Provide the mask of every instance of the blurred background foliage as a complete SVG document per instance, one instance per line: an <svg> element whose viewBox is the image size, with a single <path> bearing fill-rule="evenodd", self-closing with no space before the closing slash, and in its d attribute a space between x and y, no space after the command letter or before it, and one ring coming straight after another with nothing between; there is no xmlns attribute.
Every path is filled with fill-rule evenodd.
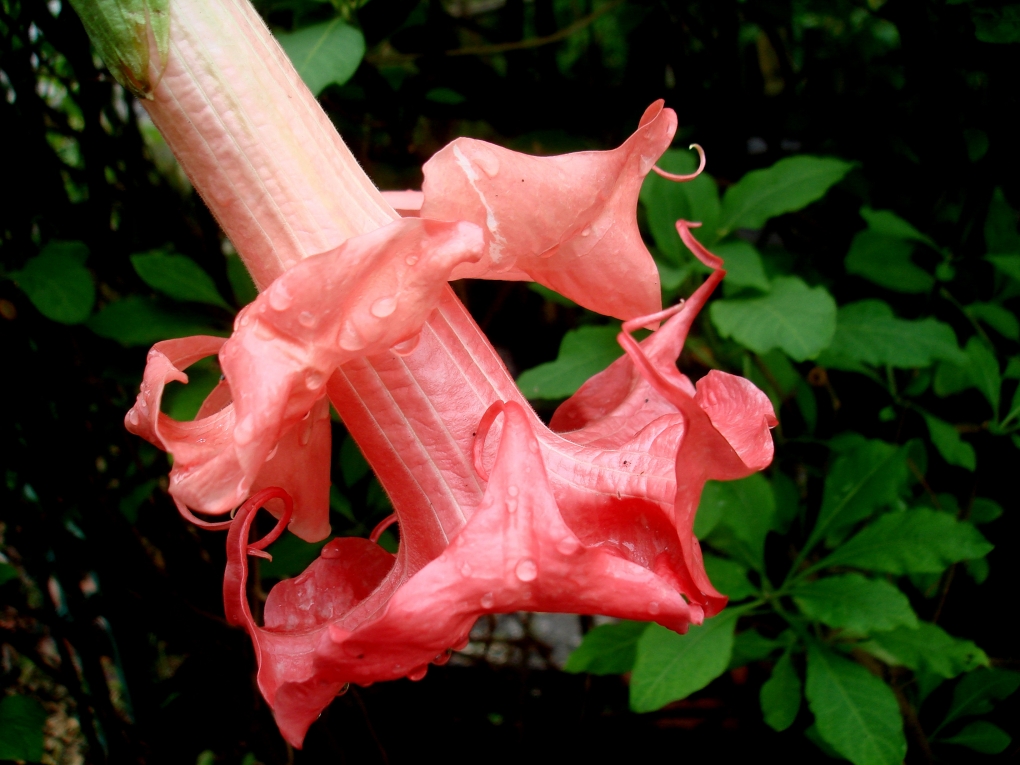
<svg viewBox="0 0 1020 765"><path fill-rule="evenodd" d="M422 163L452 138L467 135L537 154L613 147L630 134L648 103L663 97L681 118L677 141L659 165L677 173L693 169L692 141L706 147L709 172L685 186L650 177L637 210L669 302L690 293L705 275L672 228L677 217L703 222L694 235L725 257L730 273L680 360L693 379L716 367L746 375L770 395L780 416L776 464L762 476L707 487L697 525L711 577L736 605L683 638L648 624L583 622L586 637L561 673L553 660L465 660L433 671L419 685L402 681L353 691L335 702L299 753L286 750L254 685L250 642L221 618L222 538L183 524L165 492L166 457L122 430L151 343L173 336L228 333L233 314L255 295L250 279L143 111L102 68L74 11L62 0L0 0L0 125L6 200L0 211L0 310L5 368L3 497L0 506L1 759L53 762L168 762L404 761L424 753L514 761L525 752L567 756L651 756L666 752L745 758L781 748L793 759L881 764L1015 758L1017 645L1010 615L1018 569L1015 471L1020 427L1020 254L1017 122L1020 5L973 0L772 0L706 3L629 0L266 0L258 8L370 176L384 189L420 188ZM620 354L614 324L532 284L481 282L454 285L542 415ZM390 511L386 497L340 423L335 423L333 532L364 535ZM287 535L254 581L253 600L306 565L319 549ZM191 417L220 372L209 362L166 397L166 412Z"/></svg>

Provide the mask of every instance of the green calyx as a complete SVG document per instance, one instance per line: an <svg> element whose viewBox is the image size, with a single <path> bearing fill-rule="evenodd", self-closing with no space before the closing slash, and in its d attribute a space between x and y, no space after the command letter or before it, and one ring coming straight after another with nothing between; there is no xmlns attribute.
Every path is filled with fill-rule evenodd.
<svg viewBox="0 0 1020 765"><path fill-rule="evenodd" d="M71 5L80 16L91 39L116 80L138 97L151 98L151 92L158 82L166 66L169 44L169 0L71 0Z"/></svg>

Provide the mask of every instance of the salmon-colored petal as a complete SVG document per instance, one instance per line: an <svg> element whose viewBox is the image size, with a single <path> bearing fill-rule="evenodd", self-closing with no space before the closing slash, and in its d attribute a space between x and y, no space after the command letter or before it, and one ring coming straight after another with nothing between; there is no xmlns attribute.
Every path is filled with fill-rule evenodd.
<svg viewBox="0 0 1020 765"><path fill-rule="evenodd" d="M473 221L483 229L486 242L485 256L477 263L456 268L454 278L506 278L505 273L515 269L591 310L625 319L657 311L661 300L658 271L637 229L636 208L642 180L669 145L677 127L676 114L658 101L648 108L637 131L618 149L602 152L583 152L552 157L532 157L474 139L459 138L436 154L424 165L424 201L419 214L424 218Z"/></svg>
<svg viewBox="0 0 1020 765"><path fill-rule="evenodd" d="M712 369L705 377L698 381L695 401L707 414L713 427L719 432L745 465L749 474L767 467L772 461L774 446L769 430L778 424L772 404L766 395L747 379Z"/></svg>
<svg viewBox="0 0 1020 765"><path fill-rule="evenodd" d="M419 217L419 213L424 201L424 195L421 191L409 190L403 190L399 191L381 191L383 198L400 216L405 218L412 217Z"/></svg>

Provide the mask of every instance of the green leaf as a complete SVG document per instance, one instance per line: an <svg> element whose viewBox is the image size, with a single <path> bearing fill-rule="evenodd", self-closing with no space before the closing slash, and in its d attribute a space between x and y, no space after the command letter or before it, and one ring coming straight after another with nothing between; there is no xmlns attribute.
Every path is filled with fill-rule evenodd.
<svg viewBox="0 0 1020 765"><path fill-rule="evenodd" d="M985 259L992 263L995 269L1016 281L1020 281L1020 255L988 255Z"/></svg>
<svg viewBox="0 0 1020 765"><path fill-rule="evenodd" d="M753 662L765 660L777 650L790 647L793 641L792 633L788 630L776 639L767 638L752 628L739 633L735 636L729 669L741 667Z"/></svg>
<svg viewBox="0 0 1020 765"><path fill-rule="evenodd" d="M769 292L771 288L770 281L765 273L761 257L756 248L744 240L735 239L714 246L713 252L724 260L724 267L727 272L724 284L730 287L740 287L756 289L762 292Z"/></svg>
<svg viewBox="0 0 1020 765"><path fill-rule="evenodd" d="M444 87L430 89L425 95L425 99L432 102L447 105L458 105L463 103L467 100L465 96L458 92L450 88Z"/></svg>
<svg viewBox="0 0 1020 765"><path fill-rule="evenodd" d="M948 679L981 666L989 666L989 659L983 650L970 641L955 638L936 625L922 620L916 628L902 627L891 631L874 633L868 641L858 646L893 666L904 666L916 672L929 672Z"/></svg>
<svg viewBox="0 0 1020 765"><path fill-rule="evenodd" d="M517 383L523 394L530 399L561 399L571 395L592 376L601 371L622 355L623 351L616 338L620 330L616 325L600 326L583 326L567 332L561 343L557 359L523 372L517 379Z"/></svg>
<svg viewBox="0 0 1020 765"><path fill-rule="evenodd" d="M759 571L764 571L764 547L766 535L772 527L775 510L774 495L766 478L758 472L746 478L724 482L710 481L706 484L699 507L699 515L706 509L709 515L718 515L717 529L710 536L712 545L719 547L737 559ZM732 534L724 542L718 535L718 525L725 528Z"/></svg>
<svg viewBox="0 0 1020 765"><path fill-rule="evenodd" d="M1005 750L1010 744L1012 740L1008 734L996 725L980 719L965 726L957 735L940 740L944 743L949 743L964 746L984 754L997 754Z"/></svg>
<svg viewBox="0 0 1020 765"><path fill-rule="evenodd" d="M705 172L692 181L681 183L668 180L654 173L648 173L639 194L646 211L649 226L658 251L674 265L682 263L688 257L675 227L676 221L680 219L702 223L702 227L691 230L695 237L708 247L716 241L720 206L716 182ZM669 149L662 156L656 165L670 173L689 174L697 168L698 158L691 150Z"/></svg>
<svg viewBox="0 0 1020 765"><path fill-rule="evenodd" d="M868 517L880 507L890 504L897 498L899 490L907 481L907 469L904 451L881 440L862 440L838 456L833 462L825 481L819 517L806 545L806 550L826 536L834 535Z"/></svg>
<svg viewBox="0 0 1020 765"><path fill-rule="evenodd" d="M933 383L933 390L939 397L944 397L961 392L974 386L973 380L966 366L966 361L961 363L943 362L936 367Z"/></svg>
<svg viewBox="0 0 1020 765"><path fill-rule="evenodd" d="M272 556L272 560L259 560L260 576L266 579L286 579L301 574L319 555L322 548L332 537L313 543L307 542L289 532L268 547L266 551Z"/></svg>
<svg viewBox="0 0 1020 765"><path fill-rule="evenodd" d="M71 0L71 4L80 17L90 38L117 81L136 96L146 99L161 77L166 65L169 48L169 0ZM149 48L154 44L155 50Z"/></svg>
<svg viewBox="0 0 1020 765"><path fill-rule="evenodd" d="M900 765L906 753L906 744L900 710L893 691L886 684L859 665L813 642L808 648L805 692L819 735L841 755L857 765Z"/></svg>
<svg viewBox="0 0 1020 765"><path fill-rule="evenodd" d="M776 277L769 295L747 299L731 299L714 301L709 308L712 322L724 337L730 337L748 349L763 354L774 348L780 348L796 361L814 358L831 343L836 327L836 303L824 287L809 287L799 277Z"/></svg>
<svg viewBox="0 0 1020 765"><path fill-rule="evenodd" d="M959 521L950 514L926 508L917 508L908 511L888 513L878 518L839 547L813 568L819 569L836 566L848 566L897 575L917 573L940 573L953 563L983 557L994 548L970 522Z"/></svg>
<svg viewBox="0 0 1020 765"><path fill-rule="evenodd" d="M209 327L202 318L182 311L170 311L162 307L156 300L133 295L108 305L90 319L87 325L99 336L113 340L127 347L151 345L162 340L178 338L193 335L206 335L225 336L225 331Z"/></svg>
<svg viewBox="0 0 1020 765"><path fill-rule="evenodd" d="M186 369L188 380L187 384L171 383L164 389L161 409L171 417L181 422L191 421L195 418L203 402L220 381L221 371L219 365L213 357L198 361Z"/></svg>
<svg viewBox="0 0 1020 765"><path fill-rule="evenodd" d="M226 258L227 264L227 277L234 295L235 303L239 306L245 306L255 300L258 295L258 291L248 271L240 257L235 254L228 254Z"/></svg>
<svg viewBox="0 0 1020 765"><path fill-rule="evenodd" d="M956 720L964 717L982 715L992 711L995 701L1001 701L1013 694L1020 686L1020 673L1000 668L982 668L969 673L962 678L955 688L949 711L939 727L941 728Z"/></svg>
<svg viewBox="0 0 1020 765"><path fill-rule="evenodd" d="M971 9L971 16L975 26L975 36L980 42L1003 44L1020 42L1020 5L1012 4L993 8L977 7Z"/></svg>
<svg viewBox="0 0 1020 765"><path fill-rule="evenodd" d="M1001 187L994 190L990 203L984 229L984 233L987 252L992 253L1020 253L1020 233L1017 229L1018 216L1006 199Z"/></svg>
<svg viewBox="0 0 1020 765"><path fill-rule="evenodd" d="M910 241L915 241L923 243L934 249L938 249L937 245L928 237L922 233L911 224L891 211L887 210L874 210L867 206L863 206L860 210L861 215L867 223L870 231L880 235Z"/></svg>
<svg viewBox="0 0 1020 765"><path fill-rule="evenodd" d="M1020 340L1020 322L1015 314L997 303L983 302L975 302L965 307L965 311L971 318L981 321L1008 339Z"/></svg>
<svg viewBox="0 0 1020 765"><path fill-rule="evenodd" d="M867 634L873 631L891 630L901 626L916 628L918 620L907 598L897 587L885 580L872 580L854 572L820 579L797 585L791 592L791 596L804 614L833 628L845 628L857 633Z"/></svg>
<svg viewBox="0 0 1020 765"><path fill-rule="evenodd" d="M305 83L316 97L329 84L342 85L350 79L358 68L365 52L365 40L360 30L346 24L340 17L331 20L303 28L291 33L276 32L276 37Z"/></svg>
<svg viewBox="0 0 1020 765"><path fill-rule="evenodd" d="M700 626L691 626L686 635L680 635L656 624L651 624L638 641L636 657L630 685L630 707L637 712L653 711L673 701L684 698L704 687L727 669L733 648L734 630L741 609L727 609L722 613L707 620Z"/></svg>
<svg viewBox="0 0 1020 765"><path fill-rule="evenodd" d="M980 525L992 522L996 520L1003 515L1003 509L1001 505L993 500L979 497L973 500L968 519L972 523L976 525Z"/></svg>
<svg viewBox="0 0 1020 765"><path fill-rule="evenodd" d="M935 283L934 277L911 261L911 256L914 246L910 241L865 230L857 234L853 239L845 261L845 267L848 273L859 275L879 285L895 291L910 293L921 293L929 291Z"/></svg>
<svg viewBox="0 0 1020 765"><path fill-rule="evenodd" d="M757 588L747 579L747 567L735 561L705 553L703 557L706 571L710 581L717 590L730 598L731 603L737 602L757 593Z"/></svg>
<svg viewBox="0 0 1020 765"><path fill-rule="evenodd" d="M875 366L889 365L900 368L918 368L930 366L936 360L943 359L965 364L965 356L959 347L955 333L949 325L932 318L911 321L896 318L891 307L884 301L868 299L848 304L839 308L835 333L831 344L818 362L828 367L847 368L843 360Z"/></svg>
<svg viewBox="0 0 1020 765"><path fill-rule="evenodd" d="M770 679L763 684L760 693L760 702L765 723L775 730L780 732L789 728L795 721L800 708L802 689L800 679L793 665L791 653L787 650L774 667Z"/></svg>
<svg viewBox="0 0 1020 765"><path fill-rule="evenodd" d="M339 457L342 476L347 487L353 486L370 472L370 467L357 444L349 434L341 446Z"/></svg>
<svg viewBox="0 0 1020 765"><path fill-rule="evenodd" d="M141 279L152 288L176 300L196 302L214 305L229 309L229 306L218 292L212 279L198 264L188 257L159 250L153 252L131 255L131 262Z"/></svg>
<svg viewBox="0 0 1020 765"><path fill-rule="evenodd" d="M976 463L976 454L972 445L962 440L960 433L951 424L922 411L932 442L948 464L959 466L971 471L975 471Z"/></svg>
<svg viewBox="0 0 1020 765"><path fill-rule="evenodd" d="M999 410L1001 383L999 363L995 355L979 337L975 336L968 341L965 350L968 361L968 368L969 374L974 384L990 403L996 416Z"/></svg>
<svg viewBox="0 0 1020 765"><path fill-rule="evenodd" d="M719 228L721 232L728 233L738 228L759 229L769 219L788 212L799 210L824 196L830 187L840 181L852 167L852 164L836 159L807 156L796 156L781 160L769 168L748 173L729 189L723 198Z"/></svg>
<svg viewBox="0 0 1020 765"><path fill-rule="evenodd" d="M38 255L27 262L22 270L11 273L10 277L26 294L35 307L47 318L65 324L80 324L88 319L95 301L95 287L92 275L83 265L89 251L82 242L50 242Z"/></svg>
<svg viewBox="0 0 1020 765"><path fill-rule="evenodd" d="M18 571L12 566L5 562L0 562L0 587L10 581L18 579Z"/></svg>
<svg viewBox="0 0 1020 765"><path fill-rule="evenodd" d="M121 498L118 503L118 509L128 522L133 525L137 522L139 509L152 495L158 485L158 479L151 479L135 487Z"/></svg>
<svg viewBox="0 0 1020 765"><path fill-rule="evenodd" d="M41 704L33 698L21 695L8 695L0 699L0 760L18 760L35 763L41 761L43 753L44 733L43 729L47 718L47 713Z"/></svg>
<svg viewBox="0 0 1020 765"><path fill-rule="evenodd" d="M576 308L577 304L573 301L557 292L536 282L532 282L527 285L529 290L541 296L547 301L569 308Z"/></svg>
<svg viewBox="0 0 1020 765"><path fill-rule="evenodd" d="M564 668L566 672L577 673L585 672L598 675L608 675L621 674L631 671L634 666L638 641L649 627L649 622L622 621L618 623L602 625L593 629L585 635L581 645L570 655Z"/></svg>

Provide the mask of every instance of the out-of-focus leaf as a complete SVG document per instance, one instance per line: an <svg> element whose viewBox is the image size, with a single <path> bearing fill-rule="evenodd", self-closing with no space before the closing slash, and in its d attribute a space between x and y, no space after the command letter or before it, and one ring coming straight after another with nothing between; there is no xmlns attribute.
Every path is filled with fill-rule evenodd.
<svg viewBox="0 0 1020 765"><path fill-rule="evenodd" d="M923 414L932 442L947 463L973 471L976 466L976 454L972 445L962 440L960 433L950 424L927 413Z"/></svg>
<svg viewBox="0 0 1020 765"><path fill-rule="evenodd" d="M1015 314L997 303L981 302L974 302L964 308L968 315L994 329L1006 338L1014 340L1020 340L1020 322Z"/></svg>
<svg viewBox="0 0 1020 765"><path fill-rule="evenodd" d="M732 604L755 594L757 590L747 577L747 567L735 561L705 553L703 557L707 575L715 588L720 592L729 597Z"/></svg>
<svg viewBox="0 0 1020 765"><path fill-rule="evenodd" d="M894 501L908 477L904 450L879 440L862 440L834 460L825 481L822 504L817 521L806 546L811 547L822 538L835 534L868 517L879 508Z"/></svg>
<svg viewBox="0 0 1020 765"><path fill-rule="evenodd" d="M992 263L995 269L1015 280L1020 282L1020 255L988 255L985 259Z"/></svg>
<svg viewBox="0 0 1020 765"><path fill-rule="evenodd" d="M824 287L810 287L798 277L778 277L773 281L771 292L765 296L747 299L718 300L711 303L710 310L712 322L724 337L730 337L745 347L761 355L778 347L797 362L814 358L831 343L836 327L836 303Z"/></svg>
<svg viewBox="0 0 1020 765"><path fill-rule="evenodd" d="M846 368L845 360L875 366L889 365L901 368L914 368L927 367L937 360L943 359L960 364L966 363L966 356L959 347L955 333L949 325L932 318L911 321L896 318L891 307L884 301L868 299L839 307L835 334L831 344L819 359L820 364L837 368Z"/></svg>
<svg viewBox="0 0 1020 765"><path fill-rule="evenodd" d="M930 291L935 282L934 277L911 261L911 256L914 246L910 241L865 230L857 234L853 240L845 260L846 272L861 276L875 283L892 290L908 293L918 293Z"/></svg>
<svg viewBox="0 0 1020 765"><path fill-rule="evenodd" d="M598 675L622 674L633 669L635 661L638 641L650 625L645 622L622 621L617 623L598 626L586 634L581 644L568 658L564 670L571 673L585 672Z"/></svg>
<svg viewBox="0 0 1020 765"><path fill-rule="evenodd" d="M322 548L332 537L313 543L309 543L290 533L286 533L265 550L272 556L272 560L263 560L259 561L260 571L260 576L267 579L286 579L300 574L317 558Z"/></svg>
<svg viewBox="0 0 1020 765"><path fill-rule="evenodd" d="M182 255L157 250L151 252L132 255L131 260L135 270L145 283L154 289L176 300L198 302L228 308L229 306L216 289L214 281L200 266L191 259Z"/></svg>
<svg viewBox="0 0 1020 765"><path fill-rule="evenodd" d="M708 175L703 173L692 181L681 183L668 180L654 173L648 173L641 189L640 198L645 207L650 229L658 251L674 265L683 263L685 251L675 227L676 221L680 219L702 223L702 227L691 230L694 236L708 247L716 241L720 206L718 192L715 181ZM672 173L689 174L697 168L698 160L693 151L669 148L656 163L662 169Z"/></svg>
<svg viewBox="0 0 1020 765"><path fill-rule="evenodd" d="M987 43L1007 44L1020 42L1020 4L1012 4L999 7L975 7L970 11L975 27L975 35L978 40Z"/></svg>
<svg viewBox="0 0 1020 765"><path fill-rule="evenodd" d="M916 573L939 573L953 563L985 556L994 548L971 523L956 520L951 514L926 508L917 508L908 511L888 513L875 520L853 537L842 544L815 567L848 566L897 575Z"/></svg>
<svg viewBox="0 0 1020 765"><path fill-rule="evenodd" d="M903 626L916 628L918 620L906 596L892 584L884 580L874 580L855 573L827 577L797 585L791 592L792 597L804 614L831 627L848 629L854 632L865 634L875 631L887 631Z"/></svg>
<svg viewBox="0 0 1020 765"><path fill-rule="evenodd" d="M80 17L94 45L117 81L135 95L142 98L148 97L152 89L159 80L166 65L169 48L169 33L170 19L169 0L71 0L71 4Z"/></svg>
<svg viewBox="0 0 1020 765"><path fill-rule="evenodd" d="M139 509L144 502L149 499L159 483L155 478L144 482L134 488L121 498L118 504L118 509L128 522L133 525L137 522Z"/></svg>
<svg viewBox="0 0 1020 765"><path fill-rule="evenodd" d="M567 332L561 343L557 359L525 371L518 377L517 384L525 396L532 399L558 399L570 396L593 375L601 371L622 355L623 351L616 338L620 331L618 326L583 326Z"/></svg>
<svg viewBox="0 0 1020 765"><path fill-rule="evenodd" d="M936 368L933 380L933 390L939 397L944 397L958 393L975 386L973 380L966 366L966 363L947 362L940 362Z"/></svg>
<svg viewBox="0 0 1020 765"><path fill-rule="evenodd" d="M354 524L359 523L352 510L350 501L347 497L340 493L335 485L331 485L330 488L329 500L330 508L333 512L336 512L344 518Z"/></svg>
<svg viewBox="0 0 1020 765"><path fill-rule="evenodd" d="M317 96L329 84L343 85L355 73L365 53L365 41L361 31L345 23L340 17L304 28L289 33L277 32L275 36L309 89Z"/></svg>
<svg viewBox="0 0 1020 765"><path fill-rule="evenodd" d="M997 726L987 721L981 720L970 723L958 733L952 737L941 739L942 742L964 746L978 752L985 754L997 754L1005 750L1010 744L1012 739L1007 733Z"/></svg>
<svg viewBox="0 0 1020 765"><path fill-rule="evenodd" d="M210 335L223 336L227 334L224 330L209 327L202 318L180 311L169 311L154 300L134 295L108 305L88 321L88 327L101 337L113 340L127 347L151 345L159 341L194 335Z"/></svg>
<svg viewBox="0 0 1020 765"><path fill-rule="evenodd" d="M35 763L41 761L43 754L44 730L47 714L42 705L36 699L22 695L8 695L0 699L0 760L17 760Z"/></svg>
<svg viewBox="0 0 1020 765"><path fill-rule="evenodd" d="M964 676L956 686L949 711L939 727L941 728L956 720L964 717L982 715L992 711L995 702L1003 700L1013 694L1020 686L1020 673L1000 668L981 668L973 671Z"/></svg>
<svg viewBox="0 0 1020 765"><path fill-rule="evenodd" d="M906 744L900 710L893 691L881 680L870 673L863 667L813 642L808 648L805 692L819 735L841 755L856 765L900 765L906 753Z"/></svg>
<svg viewBox="0 0 1020 765"><path fill-rule="evenodd" d="M576 308L578 305L568 298L555 291L536 282L532 282L527 285L529 290L541 296L547 301L570 308Z"/></svg>
<svg viewBox="0 0 1020 765"><path fill-rule="evenodd" d="M728 233L738 228L759 229L768 220L779 215L801 209L824 196L830 187L839 182L853 165L838 159L807 156L795 156L781 160L769 168L750 172L729 188L723 198L719 228L721 233Z"/></svg>
<svg viewBox="0 0 1020 765"><path fill-rule="evenodd" d="M911 224L890 210L874 210L867 206L860 208L860 213L867 223L869 230L877 234L904 240L921 242L934 249L938 249L937 245L928 237L922 233Z"/></svg>
<svg viewBox="0 0 1020 765"><path fill-rule="evenodd" d="M221 369L213 358L201 360L187 368L188 384L170 383L164 391L162 406L163 411L176 420L184 422L193 420L207 397L220 381Z"/></svg>
<svg viewBox="0 0 1020 765"><path fill-rule="evenodd" d="M653 711L675 700L682 699L699 690L727 670L732 651L735 625L741 611L735 608L724 610L721 614L706 620L701 626L692 626L686 635L680 635L656 624L651 624L638 640L636 658L630 684L630 707L637 712Z"/></svg>
<svg viewBox="0 0 1020 765"><path fill-rule="evenodd" d="M873 633L868 641L859 646L892 666L904 666L914 671L931 672L945 678L952 678L981 666L989 666L989 660L985 652L971 641L954 638L937 625L921 620L916 628L903 627L890 631Z"/></svg>
<svg viewBox="0 0 1020 765"><path fill-rule="evenodd" d="M984 232L986 248L988 253L1020 253L1020 233L1017 228L1018 220L1018 214L1008 203L1001 187L994 189L985 223Z"/></svg>
<svg viewBox="0 0 1020 765"><path fill-rule="evenodd" d="M771 639L764 636L756 630L752 628L738 633L734 639L732 654L729 668L741 667L753 662L764 660L780 649L789 648L793 642L792 635L789 631L780 635L778 639Z"/></svg>
<svg viewBox="0 0 1020 765"><path fill-rule="evenodd" d="M50 242L38 255L27 261L23 269L10 274L10 278L23 290L37 309L49 319L66 324L80 324L88 319L95 301L95 287L92 275L84 265L89 250L82 242L58 242Z"/></svg>
<svg viewBox="0 0 1020 765"><path fill-rule="evenodd" d="M738 239L734 239L714 246L712 251L723 259L726 271L725 284L735 287L745 287L767 292L771 289L770 281L765 273L761 257L755 247L748 242Z"/></svg>
<svg viewBox="0 0 1020 765"><path fill-rule="evenodd" d="M714 545L723 549L737 559L759 571L764 571L764 547L766 535L772 527L775 510L775 501L770 485L763 475L756 473L742 479L724 482L711 481L706 484L699 506L699 515L707 510L709 516L717 515L719 519L711 538ZM717 533L720 526L727 529L733 537L720 544Z"/></svg>
<svg viewBox="0 0 1020 765"><path fill-rule="evenodd" d="M992 522L1001 517L1004 511L1001 505L993 500L985 498L977 497L972 503L968 520L975 525L980 525Z"/></svg>
<svg viewBox="0 0 1020 765"><path fill-rule="evenodd" d="M0 562L0 586L2 586L9 581L16 580L18 576L17 570L9 564L4 562Z"/></svg>
<svg viewBox="0 0 1020 765"><path fill-rule="evenodd" d="M227 276L231 286L235 301L238 306L246 306L257 298L258 291L246 267L238 255L229 253L226 257L227 265Z"/></svg>
<svg viewBox="0 0 1020 765"><path fill-rule="evenodd" d="M789 728L795 721L800 708L802 691L801 681L793 665L791 653L787 651L774 666L771 677L763 685L760 692L760 703L765 723L775 730L780 732Z"/></svg>
<svg viewBox="0 0 1020 765"><path fill-rule="evenodd" d="M998 415L1001 387L1001 378L999 364L995 355L979 337L975 336L970 339L965 348L967 359L967 369L974 384L981 392L991 405L994 413Z"/></svg>
<svg viewBox="0 0 1020 765"><path fill-rule="evenodd" d="M444 87L430 89L425 95L425 99L432 102L447 105L458 105L463 103L467 100L465 96L458 92L450 88Z"/></svg>
<svg viewBox="0 0 1020 765"><path fill-rule="evenodd" d="M370 468L356 442L348 435L341 446L339 456L341 472L346 486L351 487L369 473Z"/></svg>

